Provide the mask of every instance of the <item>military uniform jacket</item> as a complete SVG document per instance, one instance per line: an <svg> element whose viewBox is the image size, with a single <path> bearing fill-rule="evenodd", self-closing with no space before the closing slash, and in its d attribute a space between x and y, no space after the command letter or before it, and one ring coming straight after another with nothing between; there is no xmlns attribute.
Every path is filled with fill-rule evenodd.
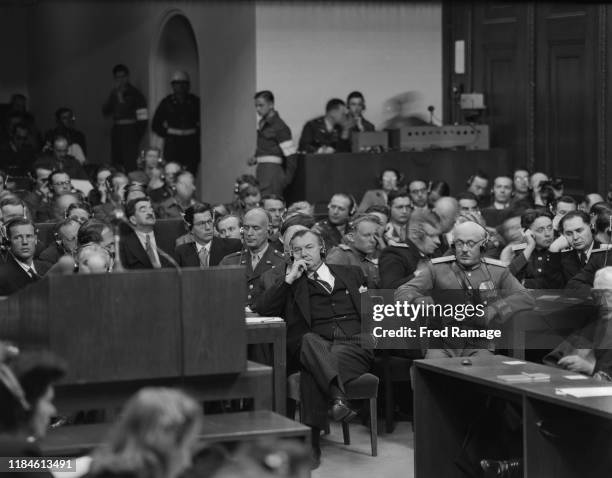
<svg viewBox="0 0 612 478"><path fill-rule="evenodd" d="M407 239L405 243L391 241L388 247L382 251L379 262L379 267L381 279L381 289L396 289L403 284L412 278L415 271L420 261L427 259L425 255L419 250L413 242Z"/></svg>
<svg viewBox="0 0 612 478"><path fill-rule="evenodd" d="M257 135L257 146L255 154L256 157L267 156L276 156L282 158L295 154L296 150L294 146L290 129L280 117L276 111L272 110L265 117L260 120Z"/></svg>
<svg viewBox="0 0 612 478"><path fill-rule="evenodd" d="M508 267L510 271L527 289L556 289L564 287L565 283L561 265L561 253L553 253L547 250L539 249L534 249L528 260L523 253L524 245L520 245L515 251L515 256Z"/></svg>
<svg viewBox="0 0 612 478"><path fill-rule="evenodd" d="M350 143L348 139L342 139L341 136L342 131L341 127L337 125L329 132L323 115L306 123L303 128L299 143L299 150L308 153L315 153L321 146L330 146L334 148L336 152L350 152Z"/></svg>
<svg viewBox="0 0 612 478"><path fill-rule="evenodd" d="M342 242L343 234L336 226L330 223L328 219L317 222L313 228L316 231L320 233L324 241L326 249L330 250ZM343 227L346 229L346 226Z"/></svg>
<svg viewBox="0 0 612 478"><path fill-rule="evenodd" d="M481 262L470 268L463 267L455 260L455 256L447 256L421 262L412 279L398 288L395 294L395 300L413 302L418 299L429 296L432 290L478 290L483 282L492 282L495 290L500 292L496 300L491 300L487 305L494 314L475 321L476 325L485 326L492 320L499 322L504 322L517 312L532 309L535 302L529 293L500 261L487 258L482 259Z"/></svg>
<svg viewBox="0 0 612 478"><path fill-rule="evenodd" d="M580 290L589 293L591 288L592 288L595 274L598 270L608 265L612 265L612 246L608 244L603 244L600 248L592 250L589 260L583 269L571 279L567 283L566 288L571 289Z"/></svg>
<svg viewBox="0 0 612 478"><path fill-rule="evenodd" d="M155 133L162 137L166 137L170 128L179 130L198 129L200 125L200 101L198 97L192 94L188 94L184 102L179 102L174 94L170 94L164 98L158 106L153 117L152 128Z"/></svg>
<svg viewBox="0 0 612 478"><path fill-rule="evenodd" d="M242 265L246 267L246 304L250 306L256 301L260 289L259 284L263 273L271 269L282 268L285 264L285 258L283 253L274 248L269 244L267 249L257 264L254 270L252 269L251 254L249 250L245 248L238 252L233 253L225 256L218 265Z"/></svg>
<svg viewBox="0 0 612 478"><path fill-rule="evenodd" d="M359 251L345 244L340 244L327 253L326 260L326 264L335 264L339 265L360 267L366 279L366 284L369 289L380 289L379 265L379 261L376 256L372 257L367 256Z"/></svg>

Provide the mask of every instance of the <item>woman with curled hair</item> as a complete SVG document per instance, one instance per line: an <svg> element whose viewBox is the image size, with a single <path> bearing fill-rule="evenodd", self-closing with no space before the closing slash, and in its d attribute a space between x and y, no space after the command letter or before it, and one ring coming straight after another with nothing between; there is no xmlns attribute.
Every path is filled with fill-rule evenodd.
<svg viewBox="0 0 612 478"><path fill-rule="evenodd" d="M113 428L108 441L94 452L88 478L128 477L132 478L174 478L180 475L191 463L192 456L202 424L202 411L197 402L180 391L166 388L144 388L127 402L119 419Z"/></svg>

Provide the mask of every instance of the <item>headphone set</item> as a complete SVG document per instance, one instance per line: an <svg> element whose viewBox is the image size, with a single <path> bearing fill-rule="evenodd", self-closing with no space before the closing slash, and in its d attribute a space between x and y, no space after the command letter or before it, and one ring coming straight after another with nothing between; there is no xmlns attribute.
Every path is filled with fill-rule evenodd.
<svg viewBox="0 0 612 478"><path fill-rule="evenodd" d="M264 212L266 212L265 213L268 219L268 228L267 232L269 236L273 235L274 231L274 229L272 225L272 218L270 213L264 209L260 207L255 208L250 210L258 209ZM244 242L244 237L245 229L242 225L239 230L240 232L241 238ZM226 217L228 216L223 216Z"/></svg>
<svg viewBox="0 0 612 478"><path fill-rule="evenodd" d="M94 242L90 242L78 246L74 254L74 267L73 272L78 274L79 270L79 257L82 252L87 249L95 246L97 251L103 251L102 254L104 254L107 260L108 266L106 272L112 272L114 264L114 259L109 251L105 248Z"/></svg>
<svg viewBox="0 0 612 478"><path fill-rule="evenodd" d="M211 214L213 224L213 228L216 227L217 217L217 213L215 209L208 203L201 203L196 206L203 206L207 208L206 210L202 211L195 211L195 206L190 206L183 212L181 214L187 232L191 232L194 226L194 218L195 214L199 214L207 212L210 212Z"/></svg>
<svg viewBox="0 0 612 478"><path fill-rule="evenodd" d="M484 233L484 237L481 242L479 248L480 252L483 253L486 251L489 245L490 237L490 235L488 231L485 227L478 223L474 221L468 221L478 225L483 231ZM454 240L450 247L451 250L456 251L456 246L454 242Z"/></svg>
<svg viewBox="0 0 612 478"><path fill-rule="evenodd" d="M149 148L141 151L137 160L137 168L144 171L145 166L146 154L151 151L155 151L158 155L157 164L156 164L159 168L163 168L166 164L166 163L162 156L161 151L157 148Z"/></svg>
<svg viewBox="0 0 612 478"><path fill-rule="evenodd" d="M349 210L349 217L353 216L357 211L357 202L355 198L352 194L344 193L336 193L338 194L334 194L334 196L338 195L349 199L350 203ZM328 210L329 208L329 203L328 205Z"/></svg>

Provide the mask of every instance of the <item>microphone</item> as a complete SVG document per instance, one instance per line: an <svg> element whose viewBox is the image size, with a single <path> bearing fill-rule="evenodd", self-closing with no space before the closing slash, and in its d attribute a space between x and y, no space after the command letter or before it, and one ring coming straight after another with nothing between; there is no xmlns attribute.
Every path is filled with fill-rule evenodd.
<svg viewBox="0 0 612 478"><path fill-rule="evenodd" d="M434 111L435 109L433 105L429 105L427 109L429 111L430 115L430 123L431 125L435 124L433 122Z"/></svg>

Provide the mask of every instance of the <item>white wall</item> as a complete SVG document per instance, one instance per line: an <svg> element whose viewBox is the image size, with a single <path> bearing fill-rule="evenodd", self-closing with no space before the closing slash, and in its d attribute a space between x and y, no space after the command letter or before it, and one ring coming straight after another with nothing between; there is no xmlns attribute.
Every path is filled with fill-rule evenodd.
<svg viewBox="0 0 612 478"><path fill-rule="evenodd" d="M366 117L379 128L386 118L384 107L385 100L397 94L416 90L422 94L416 108L426 116L428 104L434 106L438 117L442 117L442 9L439 3L329 2L310 2L284 3L267 1L256 3L256 83L258 89L270 89L275 93L277 108L297 138L305 121L323 113L326 101L334 96L344 99L351 90L360 90L365 95L367 104Z"/></svg>

